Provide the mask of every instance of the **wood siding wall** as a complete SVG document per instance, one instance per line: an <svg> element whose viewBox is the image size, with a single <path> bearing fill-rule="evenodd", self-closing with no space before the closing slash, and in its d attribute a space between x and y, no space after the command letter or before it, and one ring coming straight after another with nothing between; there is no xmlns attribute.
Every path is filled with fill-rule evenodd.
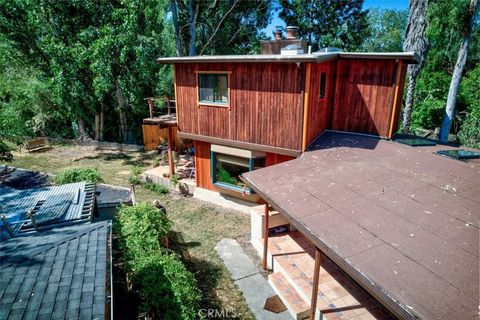
<svg viewBox="0 0 480 320"><path fill-rule="evenodd" d="M144 147L146 151L152 150L156 150L157 146L167 141L168 135L168 129L160 129L159 125L154 125L142 124L143 139ZM175 145L179 145L179 140L176 127L174 127L173 130Z"/></svg>
<svg viewBox="0 0 480 320"><path fill-rule="evenodd" d="M333 114L332 129L336 130L366 133L377 135L385 137L389 136L389 131L391 119L396 77L396 64L395 60L358 60L340 59L337 63L337 72Z"/></svg>
<svg viewBox="0 0 480 320"><path fill-rule="evenodd" d="M195 155L195 175L197 187L198 187L214 191L215 188L211 181L210 154L210 143L198 141L194 141Z"/></svg>
<svg viewBox="0 0 480 320"><path fill-rule="evenodd" d="M333 104L333 100L335 87L335 77L336 61L335 61L318 64L312 63L310 69L310 81L305 85L308 85L308 106L306 107L305 136L305 141L304 146L306 147L319 135L325 130L331 128L331 109ZM325 97L320 97L320 91L321 75L324 71L326 75Z"/></svg>
<svg viewBox="0 0 480 320"><path fill-rule="evenodd" d="M277 164L295 159L295 157L294 157L283 155L272 153L266 153L266 165L267 167L270 166Z"/></svg>
<svg viewBox="0 0 480 320"><path fill-rule="evenodd" d="M231 64L175 64L176 99L180 131L189 133L257 144L279 147L294 150L301 150L303 110L302 71L296 64L270 63L233 63ZM195 71L215 71L231 71L230 78L230 95L229 108L208 106L197 106L197 81Z"/></svg>

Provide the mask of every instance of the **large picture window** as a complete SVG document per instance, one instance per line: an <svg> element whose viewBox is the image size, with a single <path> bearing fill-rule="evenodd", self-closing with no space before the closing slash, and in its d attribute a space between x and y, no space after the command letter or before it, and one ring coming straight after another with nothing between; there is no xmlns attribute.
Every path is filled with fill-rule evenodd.
<svg viewBox="0 0 480 320"><path fill-rule="evenodd" d="M227 106L228 102L228 74L198 73L198 95L199 103L224 105Z"/></svg>
<svg viewBox="0 0 480 320"><path fill-rule="evenodd" d="M241 174L260 168L265 167L265 158L248 158L218 153L211 151L211 167L212 183L218 187L240 192L251 194L252 190L245 185L240 178Z"/></svg>

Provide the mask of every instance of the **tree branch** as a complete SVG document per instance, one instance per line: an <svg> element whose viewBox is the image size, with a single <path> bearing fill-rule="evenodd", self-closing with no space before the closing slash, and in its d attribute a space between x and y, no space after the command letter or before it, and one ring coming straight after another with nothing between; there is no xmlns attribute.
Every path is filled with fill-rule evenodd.
<svg viewBox="0 0 480 320"><path fill-rule="evenodd" d="M209 44L218 31L220 27L225 19L230 13L234 8L240 0L236 0L233 4L232 6L222 18L218 24L216 28L206 43L202 48L199 54L199 55L203 55L202 54Z"/></svg>

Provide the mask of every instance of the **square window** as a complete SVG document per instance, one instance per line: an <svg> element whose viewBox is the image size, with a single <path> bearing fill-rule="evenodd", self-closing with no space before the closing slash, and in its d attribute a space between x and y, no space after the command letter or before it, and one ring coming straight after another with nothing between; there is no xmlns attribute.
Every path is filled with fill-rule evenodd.
<svg viewBox="0 0 480 320"><path fill-rule="evenodd" d="M228 74L206 74L198 73L198 94L199 102L219 104L228 104Z"/></svg>

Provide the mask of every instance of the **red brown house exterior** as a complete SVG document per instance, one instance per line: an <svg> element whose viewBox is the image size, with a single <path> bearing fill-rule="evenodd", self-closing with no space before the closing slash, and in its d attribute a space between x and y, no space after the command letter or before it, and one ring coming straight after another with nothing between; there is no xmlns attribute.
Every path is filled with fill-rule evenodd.
<svg viewBox="0 0 480 320"><path fill-rule="evenodd" d="M328 52L315 54L279 54L232 56L207 56L160 58L159 63L170 63L174 65L175 92L179 138L194 140L196 179L197 187L215 191L256 202L256 196L244 196L251 193L243 184L237 176L255 168L273 165L297 157L326 129L364 133L390 138L397 129L398 120L407 64L416 62L417 56L413 53L352 53Z"/></svg>

